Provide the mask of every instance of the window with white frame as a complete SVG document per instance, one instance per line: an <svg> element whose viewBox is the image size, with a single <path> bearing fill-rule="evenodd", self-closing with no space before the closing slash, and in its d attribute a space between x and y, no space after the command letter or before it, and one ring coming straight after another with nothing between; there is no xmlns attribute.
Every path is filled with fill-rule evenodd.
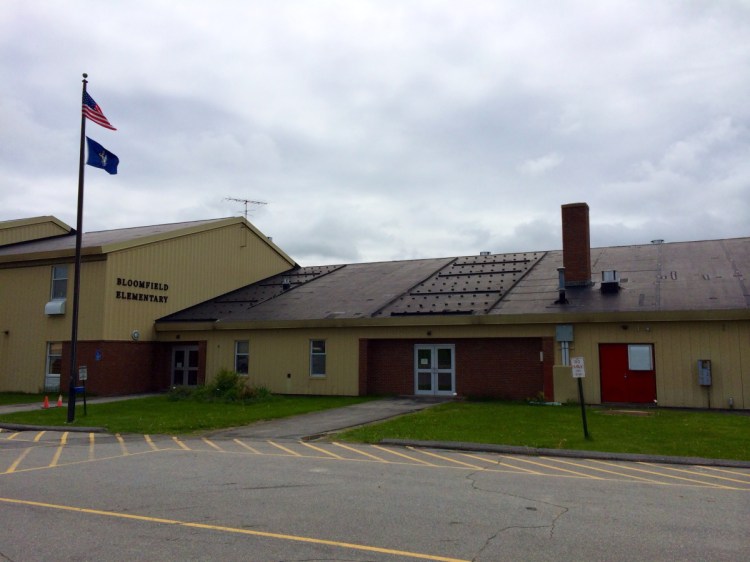
<svg viewBox="0 0 750 562"><path fill-rule="evenodd" d="M653 349L651 344L639 344L637 345L628 345L628 369L632 371L653 371Z"/></svg>
<svg viewBox="0 0 750 562"><path fill-rule="evenodd" d="M310 340L310 376L316 377L325 376L326 374L326 340Z"/></svg>
<svg viewBox="0 0 750 562"><path fill-rule="evenodd" d="M61 300L66 299L67 293L68 271L68 267L64 264L59 266L52 266L52 276L50 300Z"/></svg>
<svg viewBox="0 0 750 562"><path fill-rule="evenodd" d="M62 342L48 342L47 347L46 367L44 389L49 392L58 392L60 389L60 384L62 357Z"/></svg>
<svg viewBox="0 0 750 562"><path fill-rule="evenodd" d="M247 375L249 372L249 340L239 340L235 342L235 372L242 375Z"/></svg>

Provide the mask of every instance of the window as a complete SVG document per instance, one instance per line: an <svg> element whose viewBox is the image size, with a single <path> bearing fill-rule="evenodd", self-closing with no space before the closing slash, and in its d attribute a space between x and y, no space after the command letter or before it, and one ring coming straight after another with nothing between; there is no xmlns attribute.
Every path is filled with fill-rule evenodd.
<svg viewBox="0 0 750 562"><path fill-rule="evenodd" d="M51 294L50 296L51 300L59 300L66 299L67 293L68 269L65 265L62 266L52 266L52 273Z"/></svg>
<svg viewBox="0 0 750 562"><path fill-rule="evenodd" d="M326 376L326 344L325 340L310 340L310 376Z"/></svg>
<svg viewBox="0 0 750 562"><path fill-rule="evenodd" d="M628 368L632 371L653 371L653 364L652 347L649 343L644 345L628 345Z"/></svg>
<svg viewBox="0 0 750 562"><path fill-rule="evenodd" d="M50 392L58 392L60 389L60 378L62 358L62 342L49 342L47 345L47 354L44 390Z"/></svg>
<svg viewBox="0 0 750 562"><path fill-rule="evenodd" d="M242 375L248 374L249 370L249 341L244 340L242 341L235 341L235 372Z"/></svg>

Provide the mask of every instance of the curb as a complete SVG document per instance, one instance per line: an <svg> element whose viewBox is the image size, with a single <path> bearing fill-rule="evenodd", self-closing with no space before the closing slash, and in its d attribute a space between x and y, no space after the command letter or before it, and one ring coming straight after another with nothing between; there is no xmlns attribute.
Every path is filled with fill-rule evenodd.
<svg viewBox="0 0 750 562"><path fill-rule="evenodd" d="M45 426L25 424L6 423L0 423L0 428L21 431L55 431L76 432L99 433L108 433L106 429L101 427L63 426Z"/></svg>
<svg viewBox="0 0 750 562"><path fill-rule="evenodd" d="M379 444L464 451L499 453L532 456L539 456L636 462L644 462L666 464L705 466L714 466L750 469L750 461L727 459L718 459L695 457L677 457L673 456L607 452L538 448L519 446L498 445L456 442L421 441L401 439L382 439Z"/></svg>

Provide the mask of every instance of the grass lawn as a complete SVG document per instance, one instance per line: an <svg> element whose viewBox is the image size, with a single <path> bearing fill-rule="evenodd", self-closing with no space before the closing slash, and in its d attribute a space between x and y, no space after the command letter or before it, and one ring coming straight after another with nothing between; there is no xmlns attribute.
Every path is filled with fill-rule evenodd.
<svg viewBox="0 0 750 562"><path fill-rule="evenodd" d="M442 404L417 413L338 434L336 440L346 441L375 442L388 438L434 441L452 441L550 448L750 460L750 415L735 413L651 409L640 412L593 407L586 410L590 439L586 440L583 435L580 406L536 406L523 403L462 401ZM245 425L261 420L278 418L362 402L369 398L277 396L256 403L207 403L184 400L172 401L166 395L88 405L88 415L84 416L82 402L78 402L74 426L98 426L115 433L180 434ZM0 420L8 422L71 427L66 423L67 411L65 407L2 415Z"/></svg>
<svg viewBox="0 0 750 562"><path fill-rule="evenodd" d="M45 394L35 394L12 392L0 392L0 406L5 405L38 403L41 405L43 401ZM51 402L56 402L57 398L57 395L53 396L49 393L46 394Z"/></svg>
<svg viewBox="0 0 750 562"><path fill-rule="evenodd" d="M270 400L254 403L205 403L188 400L171 401L164 395L98 404L88 404L85 417L81 398L77 400L75 422L67 424L67 407L13 413L0 416L0 421L24 424L61 426L104 427L111 433L178 434L245 425L262 420L279 418L363 402L369 398L349 397L303 397L273 396Z"/></svg>
<svg viewBox="0 0 750 562"><path fill-rule="evenodd" d="M377 424L356 429L337 435L336 440L376 442L386 438L500 444L559 449L588 450L729 459L750 460L750 415L731 413L667 410L645 410L646 415L639 415L630 410L625 413L602 408L587 408L587 423L591 439L586 440L583 435L580 406L536 406L523 403L491 402L453 402L427 409L421 412Z"/></svg>

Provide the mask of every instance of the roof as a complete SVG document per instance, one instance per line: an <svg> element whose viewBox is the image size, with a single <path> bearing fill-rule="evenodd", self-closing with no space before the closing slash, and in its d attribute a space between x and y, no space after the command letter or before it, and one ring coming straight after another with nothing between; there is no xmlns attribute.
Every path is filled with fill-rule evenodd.
<svg viewBox="0 0 750 562"><path fill-rule="evenodd" d="M276 246L264 235L242 217L222 218L137 227L83 233L81 252L83 256L99 255L199 232L234 224L244 224L291 263L295 262ZM39 240L34 240L0 247L0 263L33 261L43 259L56 259L74 256L76 241L75 230L68 234Z"/></svg>
<svg viewBox="0 0 750 562"><path fill-rule="evenodd" d="M0 230L50 223L56 226L61 230L66 231L70 231L71 227L50 214L49 216L41 216L19 219L15 219L0 221Z"/></svg>
<svg viewBox="0 0 750 562"><path fill-rule="evenodd" d="M27 241L43 239L67 234L73 229L69 226L53 216L39 216L28 218L0 221L0 246L10 245Z"/></svg>
<svg viewBox="0 0 750 562"><path fill-rule="evenodd" d="M750 238L595 248L591 250L592 285L566 289L567 304L559 304L558 270L563 264L562 251L497 254L431 259L296 268L160 319L158 323L183 322L218 322L224 324L259 322L412 317L481 316L486 317L572 313L598 313L733 310L746 311L750 318L750 291L744 276L750 269ZM616 271L620 280L615 292L603 292L601 280L603 271Z"/></svg>

